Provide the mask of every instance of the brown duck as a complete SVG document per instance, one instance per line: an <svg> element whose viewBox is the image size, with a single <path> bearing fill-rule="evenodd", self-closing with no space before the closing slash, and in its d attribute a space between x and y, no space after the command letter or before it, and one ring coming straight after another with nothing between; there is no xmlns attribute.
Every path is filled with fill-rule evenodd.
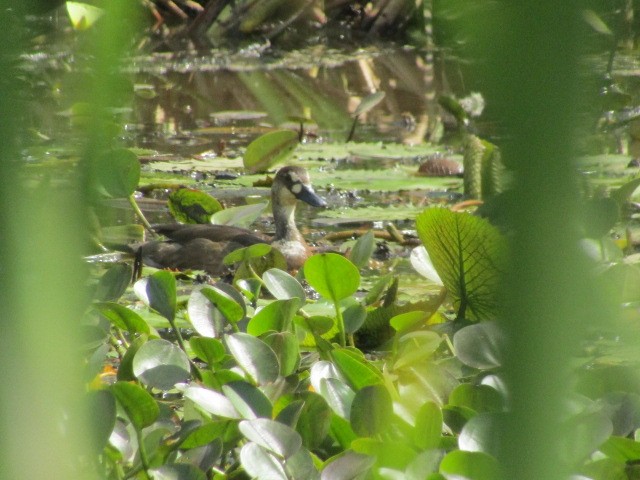
<svg viewBox="0 0 640 480"><path fill-rule="evenodd" d="M160 268L204 270L213 275L218 275L224 271L223 259L227 254L237 249L259 243L269 243L282 253L290 270L298 270L312 252L296 226L295 217L296 202L300 200L316 207L325 207L325 201L315 193L311 185L308 172L302 167L287 166L280 169L274 178L271 190L271 201L275 227L275 236L271 238L247 229L232 226L201 224L195 225L177 224L157 225L154 230L168 238L164 241L153 241L142 244L137 253L142 262L153 267Z"/></svg>

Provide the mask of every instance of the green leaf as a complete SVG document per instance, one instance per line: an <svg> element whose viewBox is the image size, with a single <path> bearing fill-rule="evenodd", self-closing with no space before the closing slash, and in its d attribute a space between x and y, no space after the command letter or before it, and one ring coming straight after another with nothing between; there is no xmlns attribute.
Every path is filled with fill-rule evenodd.
<svg viewBox="0 0 640 480"><path fill-rule="evenodd" d="M303 288L299 282L292 276L288 273L282 270L273 268L268 270L263 274L262 278L269 292L277 299L288 299L295 298L299 299L303 304L306 299L306 296Z"/></svg>
<svg viewBox="0 0 640 480"><path fill-rule="evenodd" d="M151 340L140 347L133 360L133 372L145 385L163 390L170 390L177 383L186 382L190 377L190 365L188 357L179 347L168 341L163 339Z"/></svg>
<svg viewBox="0 0 640 480"><path fill-rule="evenodd" d="M245 437L273 453L286 460L296 454L302 445L302 441L300 435L290 427L274 420L263 418L258 418L251 420L244 420L239 423L239 430Z"/></svg>
<svg viewBox="0 0 640 480"><path fill-rule="evenodd" d="M336 378L322 378L319 382L319 387L318 391L334 412L342 418L349 419L352 404L355 393L346 383Z"/></svg>
<svg viewBox="0 0 640 480"><path fill-rule="evenodd" d="M148 335L144 334L139 337L134 339L127 350L120 363L117 373L117 377L118 381L134 381L136 378L133 372L133 360L140 347L148 341Z"/></svg>
<svg viewBox="0 0 640 480"><path fill-rule="evenodd" d="M384 99L385 95L385 91L379 91L368 95L364 97L354 111L352 115L353 117L357 117L369 111L377 105Z"/></svg>
<svg viewBox="0 0 640 480"><path fill-rule="evenodd" d="M259 203L227 208L214 213L210 218L210 223L218 225L227 225L245 228L248 228L251 224L257 220L269 204L264 202Z"/></svg>
<svg viewBox="0 0 640 480"><path fill-rule="evenodd" d="M189 320L197 333L204 337L217 338L221 338L226 324L222 314L201 291L201 289L194 289L189 297L187 304L187 309Z"/></svg>
<svg viewBox="0 0 640 480"><path fill-rule="evenodd" d="M158 271L150 276L137 281L134 285L134 291L140 300L166 318L172 323L175 318L177 305L176 294L176 283L175 278L169 271Z"/></svg>
<svg viewBox="0 0 640 480"><path fill-rule="evenodd" d="M501 366L505 340L504 335L498 325L493 322L483 322L483 323L468 326L461 329L454 334L453 343L457 358L463 363L473 368L484 370L495 368Z"/></svg>
<svg viewBox="0 0 640 480"><path fill-rule="evenodd" d="M192 401L201 408L207 412L220 417L235 419L242 418L229 399L219 392L196 386L191 386L184 391L184 396Z"/></svg>
<svg viewBox="0 0 640 480"><path fill-rule="evenodd" d="M370 470L375 462L375 458L350 451L347 451L327 460L323 469L321 478L335 480L351 480L365 478L363 475Z"/></svg>
<svg viewBox="0 0 640 480"><path fill-rule="evenodd" d="M144 428L151 425L157 418L160 411L158 405L151 395L144 389L137 385L125 382L117 382L110 387L116 399L123 409L136 430L140 431Z"/></svg>
<svg viewBox="0 0 640 480"><path fill-rule="evenodd" d="M624 462L637 462L640 458L640 443L628 438L616 436L611 436L600 446L599 450L612 459Z"/></svg>
<svg viewBox="0 0 640 480"><path fill-rule="evenodd" d="M263 418L271 418L272 410L272 406L268 398L256 387L244 381L233 381L222 386L222 391L242 417L246 419Z"/></svg>
<svg viewBox="0 0 640 480"><path fill-rule="evenodd" d="M189 434L185 440L180 445L180 449L188 449L197 448L209 444L213 442L216 447L220 445L219 451L222 451L222 438L225 432L228 428L231 422L228 420L220 420L222 421L210 422L202 425Z"/></svg>
<svg viewBox="0 0 640 480"><path fill-rule="evenodd" d="M401 333L412 329L423 324L428 320L429 316L427 312L421 311L411 311L395 316L390 319L390 324L397 332Z"/></svg>
<svg viewBox="0 0 640 480"><path fill-rule="evenodd" d="M210 222L211 215L223 209L222 205L215 198L203 191L186 188L182 188L170 193L168 200L168 205L170 213L179 223L198 224L204 224Z"/></svg>
<svg viewBox="0 0 640 480"><path fill-rule="evenodd" d="M382 440L366 437L360 437L353 441L351 445L352 450L376 458L376 468L393 470L402 472L415 458L417 454L416 450L401 439L387 440Z"/></svg>
<svg viewBox="0 0 640 480"><path fill-rule="evenodd" d="M504 401L501 395L493 388L487 385L483 385L461 384L452 391L449 398L449 405L465 407L469 408L477 412L500 412L504 407Z"/></svg>
<svg viewBox="0 0 640 480"><path fill-rule="evenodd" d="M502 275L505 270L507 247L505 239L499 231L485 220L467 213L456 213L444 208L431 208L426 210L417 218L416 225L419 236L426 248L437 272L451 296L458 311L458 317L481 320L494 318L498 309L497 292Z"/></svg>
<svg viewBox="0 0 640 480"><path fill-rule="evenodd" d="M333 361L340 372L349 382L356 391L364 387L382 383L383 379L380 370L372 365L361 355L355 353L354 351L346 349L335 349L330 354Z"/></svg>
<svg viewBox="0 0 640 480"><path fill-rule="evenodd" d="M354 304L346 308L343 312L343 316L345 328L345 332L348 334L351 334L357 331L363 324L367 316L367 311L362 305L358 304Z"/></svg>
<svg viewBox="0 0 640 480"><path fill-rule="evenodd" d="M441 409L436 403L430 401L423 404L420 408L416 416L413 432L413 441L417 447L424 450L438 448L443 430L443 415Z"/></svg>
<svg viewBox="0 0 640 480"><path fill-rule="evenodd" d="M235 250L224 257L223 262L225 265L229 265L240 262L262 257L268 254L272 249L271 245L265 243L263 244L257 244Z"/></svg>
<svg viewBox="0 0 640 480"><path fill-rule="evenodd" d="M264 172L271 167L279 163L286 161L292 154L298 144L298 133L291 130L276 130L262 135L250 143L247 147L243 160L244 167L250 173Z"/></svg>
<svg viewBox="0 0 640 480"><path fill-rule="evenodd" d="M498 431L505 431L507 417L501 413L481 413L474 416L465 423L458 437L458 445L461 450L482 452L491 455L498 455L503 447L501 439L494 434Z"/></svg>
<svg viewBox="0 0 640 480"><path fill-rule="evenodd" d="M300 353L297 336L290 332L275 332L268 335L263 338L264 342L273 350L278 358L280 366L280 375L285 377L294 373L297 369L300 363Z"/></svg>
<svg viewBox="0 0 640 480"><path fill-rule="evenodd" d="M236 323L244 318L246 313L246 306L241 296L232 287L221 284L203 288L199 291L208 298L226 319L229 323Z"/></svg>
<svg viewBox="0 0 640 480"><path fill-rule="evenodd" d="M89 28L100 18L104 15L104 10L95 6L86 3L66 1L66 7L72 27L76 30L85 30Z"/></svg>
<svg viewBox="0 0 640 480"><path fill-rule="evenodd" d="M351 406L350 420L352 428L357 435L364 437L371 437L380 434L388 429L393 416L393 406L391 397L385 386L381 385L371 385L362 388L356 393Z"/></svg>
<svg viewBox="0 0 640 480"><path fill-rule="evenodd" d="M116 264L109 268L101 277L97 286L94 298L99 301L114 301L121 297L131 282L132 278L133 270L131 266L127 264Z"/></svg>
<svg viewBox="0 0 640 480"><path fill-rule="evenodd" d="M268 304L255 314L248 323L247 328L247 333L254 336L259 336L270 331L280 332L290 330L293 318L300 307L300 300L296 297L286 300L276 300Z"/></svg>
<svg viewBox="0 0 640 480"><path fill-rule="evenodd" d="M261 340L251 335L244 333L235 333L226 337L226 342L229 350L243 370L258 384L264 384L273 382L278 378L280 369L278 359L274 351L265 343Z"/></svg>
<svg viewBox="0 0 640 480"><path fill-rule="evenodd" d="M150 327L136 312L120 304L111 302L93 304L95 308L116 327L127 331L132 334L150 334Z"/></svg>
<svg viewBox="0 0 640 480"><path fill-rule="evenodd" d="M366 234L360 236L349 253L349 260L359 269L367 265L372 254L375 248L375 239L373 231L369 230Z"/></svg>
<svg viewBox="0 0 640 480"><path fill-rule="evenodd" d="M322 396L317 393L311 392L302 392L301 397L304 403L297 422L295 428L300 435L304 446L310 450L314 450L321 445L328 434L331 423L332 410Z"/></svg>
<svg viewBox="0 0 640 480"><path fill-rule="evenodd" d="M99 156L96 162L95 169L98 181L110 197L115 198L123 198L128 197L134 193L138 185L140 177L140 164L136 155L128 149L115 149L107 152Z"/></svg>
<svg viewBox="0 0 640 480"><path fill-rule="evenodd" d="M323 253L312 256L305 262L304 266L305 278L312 287L321 295L331 300L336 303L343 299L352 295L356 292L360 284L360 275L356 266L348 260L342 256L334 253Z"/></svg>
<svg viewBox="0 0 640 480"><path fill-rule="evenodd" d="M93 452L100 453L107 444L116 423L116 407L115 398L111 391L107 390L97 390L87 392L87 411L91 413L90 419L92 428L88 430L92 441L91 447Z"/></svg>
<svg viewBox="0 0 640 480"><path fill-rule="evenodd" d="M268 450L253 442L249 442L244 445L240 452L240 460L243 467L252 478L266 478L270 480L287 480L288 477L280 461L273 456Z"/></svg>
<svg viewBox="0 0 640 480"><path fill-rule="evenodd" d="M166 464L159 467L149 469L149 472L154 480L206 480L207 478L203 471L193 465L186 463L177 463L175 464Z"/></svg>
<svg viewBox="0 0 640 480"><path fill-rule="evenodd" d="M194 354L199 358L210 366L212 366L224 359L226 352L223 344L218 339L194 336L189 339L189 343Z"/></svg>
<svg viewBox="0 0 640 480"><path fill-rule="evenodd" d="M440 472L446 475L457 475L472 480L499 480L503 477L500 466L495 458L481 452L470 452L458 450L448 453L443 459L440 466Z"/></svg>

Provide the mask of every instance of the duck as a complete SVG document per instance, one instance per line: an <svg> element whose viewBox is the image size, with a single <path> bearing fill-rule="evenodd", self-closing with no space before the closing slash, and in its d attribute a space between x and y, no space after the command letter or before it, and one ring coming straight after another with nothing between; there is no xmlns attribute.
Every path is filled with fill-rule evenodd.
<svg viewBox="0 0 640 480"><path fill-rule="evenodd" d="M307 169L297 166L285 166L278 170L271 187L271 203L276 233L271 237L239 227L224 225L202 224L163 224L153 226L155 232L164 236L167 240L155 240L144 243L136 248L136 256L138 260L147 265L157 268L183 270L203 270L211 275L221 275L225 269L223 258L234 250L260 243L270 244L282 253L290 271L298 271L313 251L297 228L295 217L296 206L299 200L315 207L326 207L326 201L314 192Z"/></svg>

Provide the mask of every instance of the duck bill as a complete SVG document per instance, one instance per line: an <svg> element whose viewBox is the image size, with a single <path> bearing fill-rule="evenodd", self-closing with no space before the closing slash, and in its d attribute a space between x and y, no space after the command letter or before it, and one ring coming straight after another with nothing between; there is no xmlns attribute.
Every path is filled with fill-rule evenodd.
<svg viewBox="0 0 640 480"><path fill-rule="evenodd" d="M325 200L314 192L312 188L302 185L302 188L299 193L295 194L296 198L312 206L317 207L324 207L327 205Z"/></svg>

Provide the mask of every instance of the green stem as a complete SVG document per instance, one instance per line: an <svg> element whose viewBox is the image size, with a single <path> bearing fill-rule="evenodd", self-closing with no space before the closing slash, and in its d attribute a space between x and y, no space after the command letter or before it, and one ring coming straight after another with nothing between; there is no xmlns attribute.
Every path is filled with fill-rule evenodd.
<svg viewBox="0 0 640 480"><path fill-rule="evenodd" d="M336 301L334 305L336 313L336 317L339 334L339 340L342 347L346 347L346 339L344 321L339 305Z"/></svg>
<svg viewBox="0 0 640 480"><path fill-rule="evenodd" d="M189 356L187 351L185 342L181 334L180 329L176 325L174 320L169 319L169 322L172 328L175 332L177 341L180 347L187 356L191 369L192 373L197 380L202 380L202 377L197 367L193 361Z"/></svg>
<svg viewBox="0 0 640 480"><path fill-rule="evenodd" d="M133 194L128 197L129 202L135 213L138 217L145 228L155 237L157 235L139 207L135 199Z"/></svg>

